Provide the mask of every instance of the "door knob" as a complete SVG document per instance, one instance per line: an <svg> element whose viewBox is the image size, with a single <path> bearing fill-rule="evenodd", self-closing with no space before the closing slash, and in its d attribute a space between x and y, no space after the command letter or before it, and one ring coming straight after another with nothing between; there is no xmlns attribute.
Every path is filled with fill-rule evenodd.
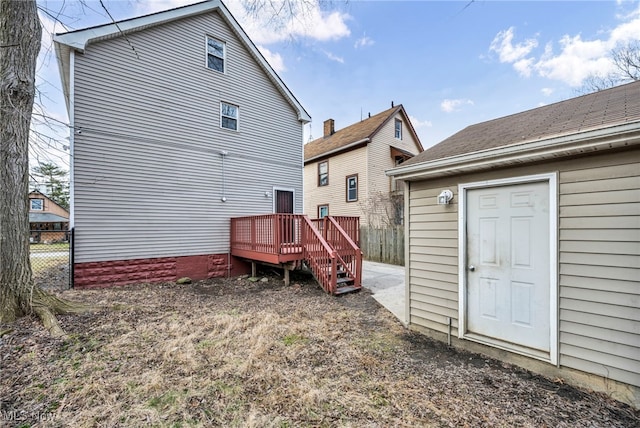
<svg viewBox="0 0 640 428"><path fill-rule="evenodd" d="M467 268L472 272L474 272L476 268L475 267L474 265L471 265Z"/></svg>

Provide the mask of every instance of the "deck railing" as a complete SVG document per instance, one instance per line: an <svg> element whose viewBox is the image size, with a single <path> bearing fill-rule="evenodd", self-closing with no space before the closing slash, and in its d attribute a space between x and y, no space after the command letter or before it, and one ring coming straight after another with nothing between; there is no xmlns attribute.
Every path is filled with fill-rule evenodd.
<svg viewBox="0 0 640 428"><path fill-rule="evenodd" d="M325 239L330 247L334 249L341 264L349 277L354 279L354 286L361 287L362 253L359 247L341 225L335 217L325 217ZM352 225L351 222L346 224Z"/></svg>
<svg viewBox="0 0 640 428"><path fill-rule="evenodd" d="M302 240L303 256L314 275L317 280L326 292L334 294L337 288L337 261L336 251L329 246L317 228L309 218L305 216L302 225Z"/></svg>
<svg viewBox="0 0 640 428"><path fill-rule="evenodd" d="M360 228L359 217L343 216L331 216L341 227L344 231L351 239L358 247L360 243Z"/></svg>
<svg viewBox="0 0 640 428"><path fill-rule="evenodd" d="M230 236L232 249L247 250L257 252L272 254L287 254L295 252L301 252L300 244L301 240L301 235L300 231L301 219L305 216L294 214L270 214L264 215L231 218L231 225Z"/></svg>

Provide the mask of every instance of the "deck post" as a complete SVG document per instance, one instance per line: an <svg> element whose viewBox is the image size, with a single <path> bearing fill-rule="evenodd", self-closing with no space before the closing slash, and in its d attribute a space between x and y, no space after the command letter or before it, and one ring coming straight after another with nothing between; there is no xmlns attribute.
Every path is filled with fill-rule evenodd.
<svg viewBox="0 0 640 428"><path fill-rule="evenodd" d="M256 278L255 277L257 276L257 265L255 261L252 261L251 263L252 277Z"/></svg>
<svg viewBox="0 0 640 428"><path fill-rule="evenodd" d="M284 282L285 286L289 286L290 284L290 270L288 266L284 266Z"/></svg>

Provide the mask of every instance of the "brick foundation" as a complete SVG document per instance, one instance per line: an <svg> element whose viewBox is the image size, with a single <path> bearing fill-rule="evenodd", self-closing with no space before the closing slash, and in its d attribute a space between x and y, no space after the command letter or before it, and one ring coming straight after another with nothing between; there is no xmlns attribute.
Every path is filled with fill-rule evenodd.
<svg viewBox="0 0 640 428"><path fill-rule="evenodd" d="M228 254L212 254L208 255L168 257L158 258L78 263L74 264L74 288L100 288L137 283L148 283L171 282L183 277L188 277L194 280L199 280L217 277L223 277L227 275L234 276L250 273L251 269L249 264L232 256L229 257L230 267L227 263Z"/></svg>

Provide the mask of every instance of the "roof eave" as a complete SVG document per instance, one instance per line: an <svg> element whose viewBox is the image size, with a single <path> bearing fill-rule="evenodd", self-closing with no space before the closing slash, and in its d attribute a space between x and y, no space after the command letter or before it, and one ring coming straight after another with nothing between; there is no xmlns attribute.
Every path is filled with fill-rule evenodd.
<svg viewBox="0 0 640 428"><path fill-rule="evenodd" d="M538 161L551 160L582 154L631 146L640 145L640 121L593 130L537 141L531 141L514 145L454 156L395 168L385 171L386 175L402 180L411 181L454 175L498 167L520 165Z"/></svg>
<svg viewBox="0 0 640 428"><path fill-rule="evenodd" d="M328 157L350 149L356 146L363 144L367 144L371 141L369 137L362 139L337 148L314 156L304 160L304 164L315 161L319 159Z"/></svg>

